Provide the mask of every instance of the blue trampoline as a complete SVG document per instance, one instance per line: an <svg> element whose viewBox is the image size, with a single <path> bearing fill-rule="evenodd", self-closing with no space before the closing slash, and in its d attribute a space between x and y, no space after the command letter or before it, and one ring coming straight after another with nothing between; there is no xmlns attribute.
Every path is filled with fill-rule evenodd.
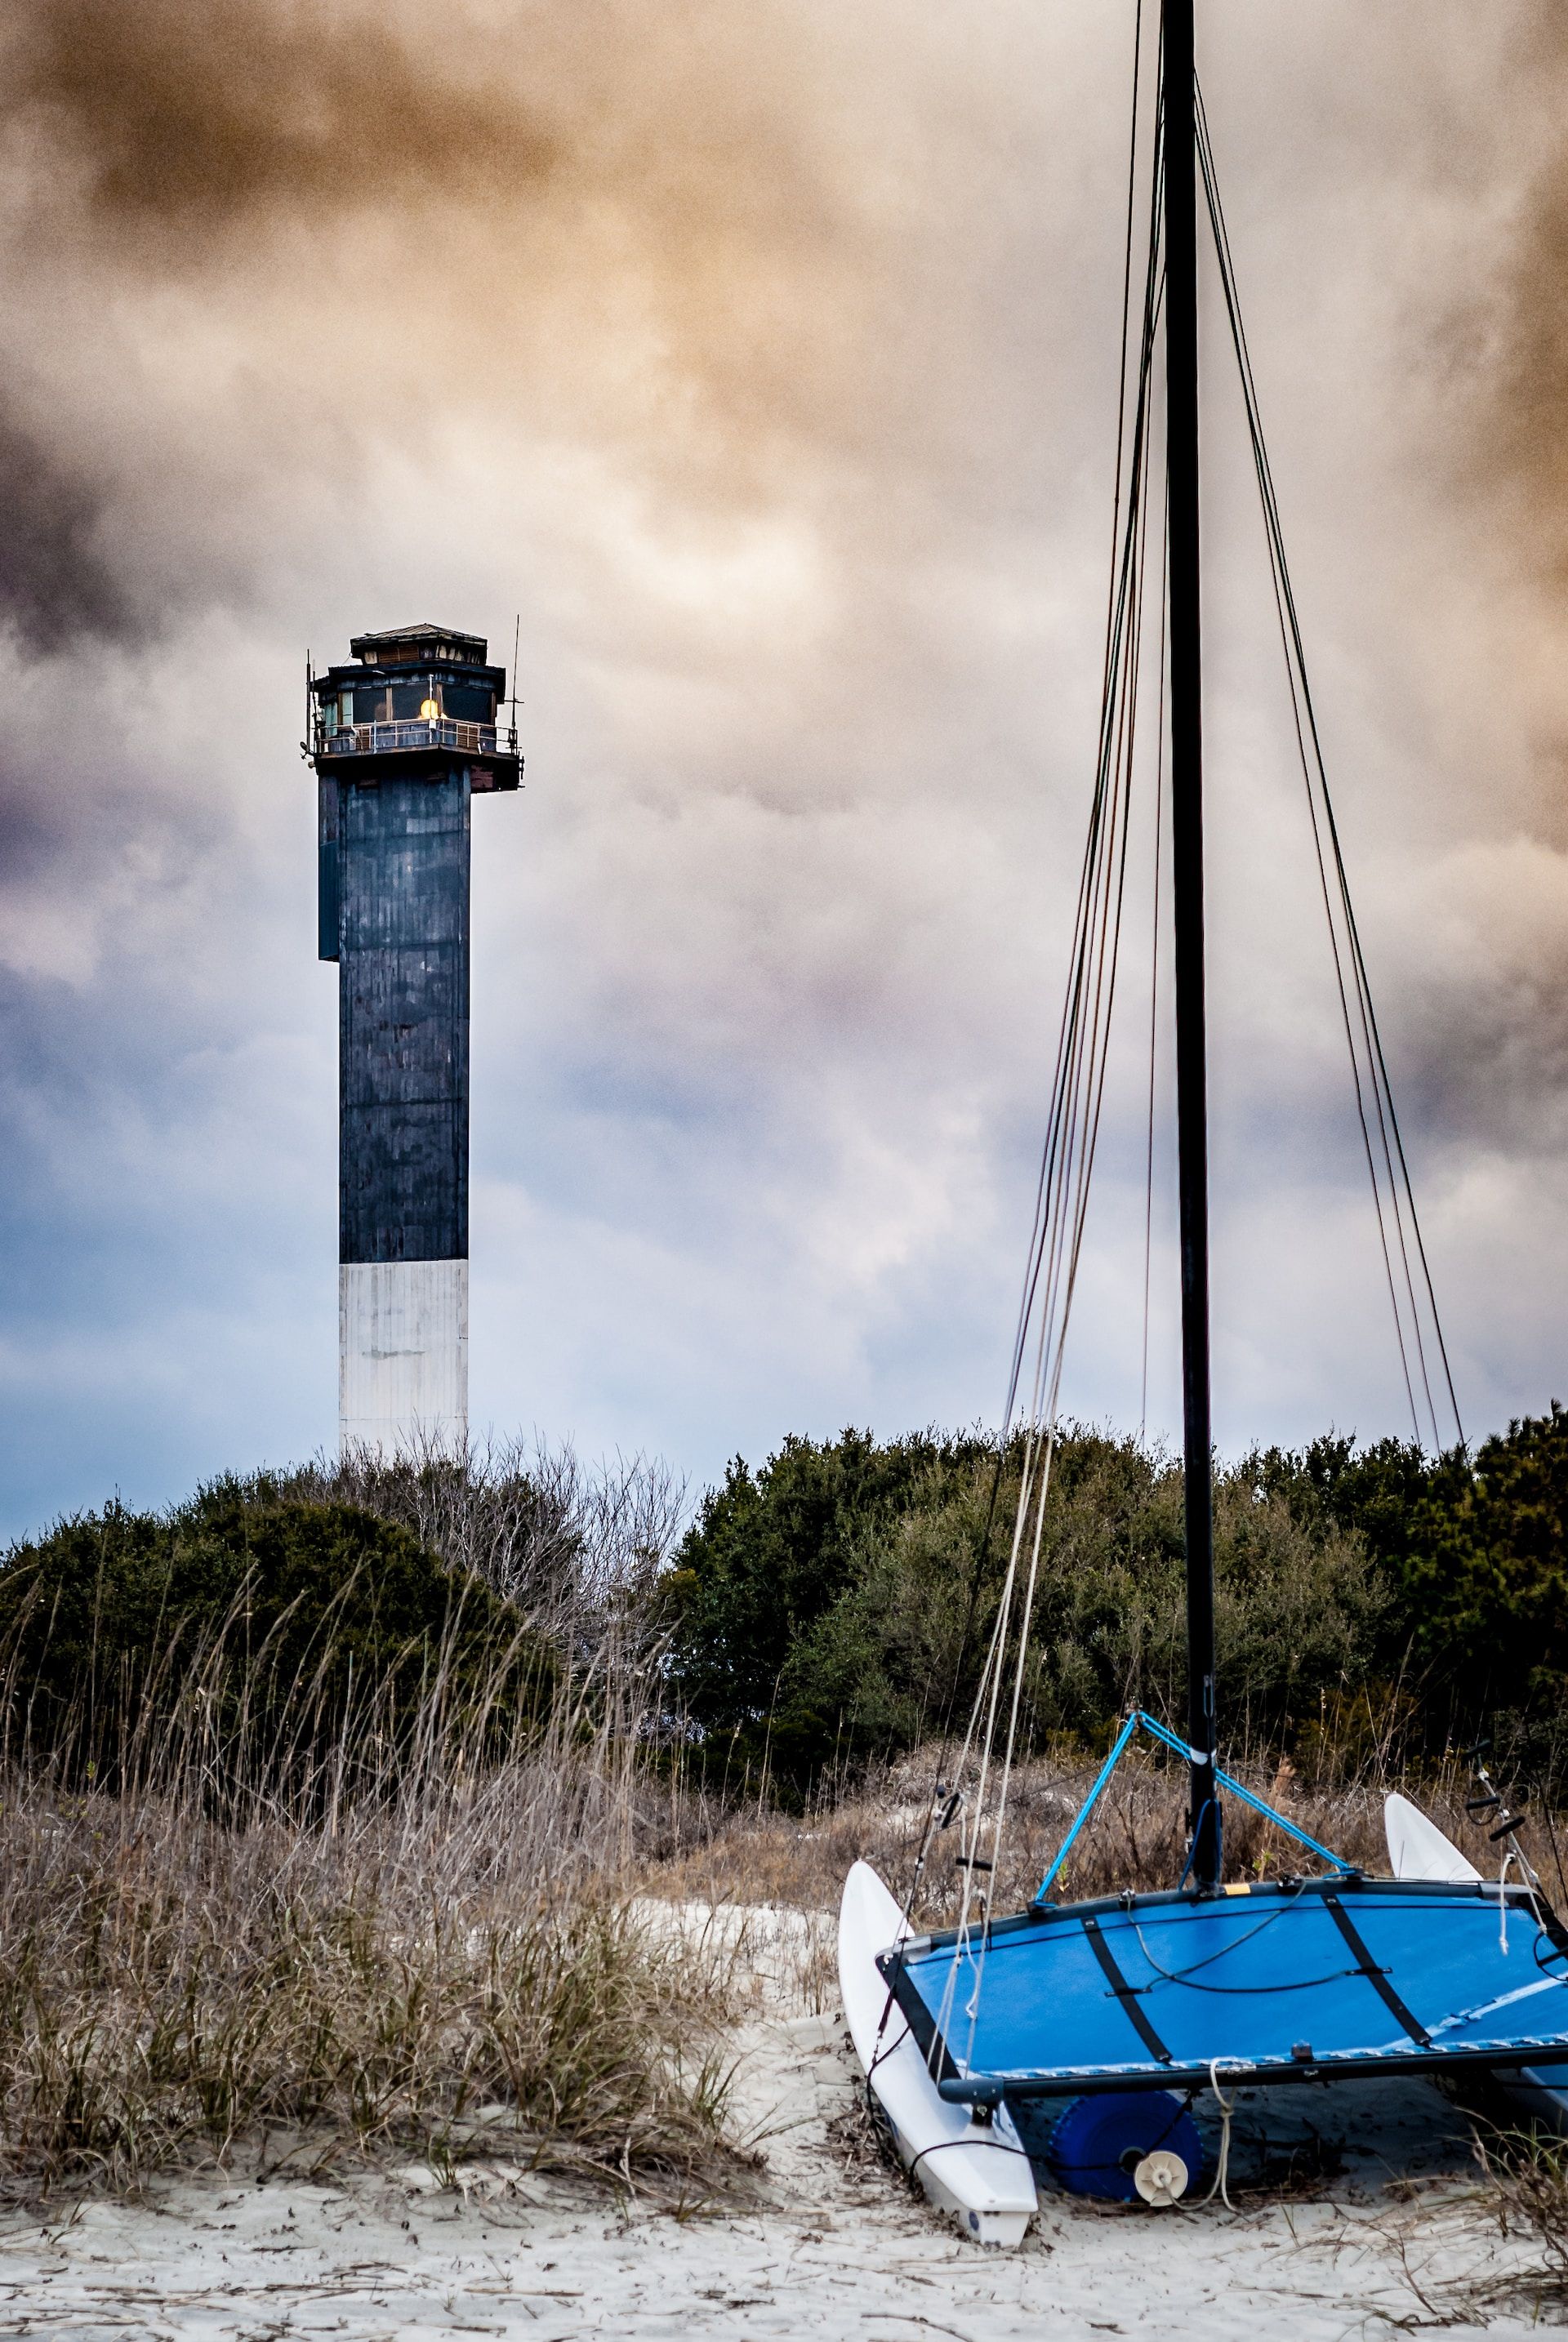
<svg viewBox="0 0 1568 2342"><path fill-rule="evenodd" d="M980 1928L911 1938L878 1963L946 2098L984 2104L1018 2096L1209 2086L1218 2067L1221 2082L1279 2082L1468 2067L1497 2068L1568 2053L1568 1937L1531 1887L1375 1880L1347 1870L1324 1878L1140 1895L1056 1907L1044 1901Z"/></svg>
<svg viewBox="0 0 1568 2342"><path fill-rule="evenodd" d="M1531 1871L1521 1883L1368 1878L1217 1767L1213 1792L1231 1796L1267 1817L1327 1866L1326 1875L1254 1883L1183 1884L1174 1891L1056 1904L1049 1894L1135 1733L1141 1729L1176 1754L1184 1745L1157 1719L1135 1709L1127 1718L1028 1909L960 1929L912 1937L881 1956L878 1966L944 2097L982 2106L1030 2096L1118 2092L1533 2065L1568 2052L1568 1936Z"/></svg>

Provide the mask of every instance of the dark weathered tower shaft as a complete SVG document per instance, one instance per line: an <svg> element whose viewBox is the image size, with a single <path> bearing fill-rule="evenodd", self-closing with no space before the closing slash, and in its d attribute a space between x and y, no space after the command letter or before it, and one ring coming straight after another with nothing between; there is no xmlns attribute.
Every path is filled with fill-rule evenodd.
<svg viewBox="0 0 1568 2342"><path fill-rule="evenodd" d="M467 1258L470 791L464 772L417 780L385 779L378 786L344 788L339 802L340 1090L343 1143L340 1170L341 1258L357 1263Z"/></svg>

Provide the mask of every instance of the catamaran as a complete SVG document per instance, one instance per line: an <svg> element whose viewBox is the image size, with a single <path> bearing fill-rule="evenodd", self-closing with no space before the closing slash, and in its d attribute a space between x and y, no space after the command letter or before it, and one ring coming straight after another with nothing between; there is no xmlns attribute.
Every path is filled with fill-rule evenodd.
<svg viewBox="0 0 1568 2342"><path fill-rule="evenodd" d="M1082 2192L1170 2204L1188 2192L1203 2157L1192 2106L1239 2086L1484 2071L1568 2107L1568 1940L1503 1812L1503 1870L1488 1881L1405 1799L1389 1801L1390 1877L1366 1876L1257 1797L1219 1765L1212 1490L1198 338L1199 227L1206 214L1246 415L1322 893L1408 1394L1425 1400L1437 1446L1442 1408L1458 1412L1334 819L1194 54L1194 0L1163 0L1151 104L1141 4L1134 64L1116 516L1098 750L1067 987L1004 1429L1021 1460L1019 1496L997 1612L958 1770L932 1802L916 1879L939 1824L959 1818L961 1901L956 1925L925 1933L866 1863L844 1883L839 1967L846 2017L874 2104L928 2194L981 2243L1017 2245L1036 2206L1035 2162ZM1130 1715L1031 1902L1012 1913L993 1909L1019 1737L1024 1667L1055 1443L1062 1365L1100 1121L1117 958L1140 692L1150 635L1159 643L1160 786L1168 792L1183 1383L1188 1705L1184 1720ZM1140 1732L1176 1756L1189 1782L1185 1862L1169 1889L1077 1901L1057 1898L1067 1860L1117 1762ZM1235 1799L1268 1816L1299 1847L1298 1873L1267 1879L1225 1877L1223 1810ZM1134 204L1146 184L1147 235L1135 270Z"/></svg>

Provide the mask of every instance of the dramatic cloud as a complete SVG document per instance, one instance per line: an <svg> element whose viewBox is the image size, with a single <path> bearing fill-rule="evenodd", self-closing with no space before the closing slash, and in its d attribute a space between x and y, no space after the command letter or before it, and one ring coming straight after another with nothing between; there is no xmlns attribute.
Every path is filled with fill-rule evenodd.
<svg viewBox="0 0 1568 2342"><path fill-rule="evenodd" d="M1560 587L1568 560L1568 322L1561 295L1568 257L1568 144L1563 134L1563 97L1568 84L1568 26L1558 9L1532 9L1516 27L1513 55L1515 103L1523 120L1525 168L1513 195L1511 231L1494 277L1470 288L1462 312L1471 327L1467 358L1475 385L1473 455L1483 477L1513 490L1514 544L1524 560L1540 564Z"/></svg>
<svg viewBox="0 0 1568 2342"><path fill-rule="evenodd" d="M40 652L63 636L122 634L130 620L130 604L95 538L105 494L103 483L91 480L89 462L80 454L65 458L0 405L0 609L6 612L29 649Z"/></svg>
<svg viewBox="0 0 1568 2342"><path fill-rule="evenodd" d="M1097 12L1004 0L978 15L902 0L457 0L437 14L394 0L17 0L0 35L0 1002L7 1252L28 1265L0 1319L8 1517L312 1445L333 1431L334 976L313 963L310 783L296 754L302 655L340 656L355 629L424 615L521 638L529 789L475 819L474 1413L602 1443L656 1443L698 1471L791 1428L988 1414L1000 1388L1095 714L1134 5ZM1568 221L1568 46L1544 5L1209 0L1203 65L1349 850L1470 1414L1483 1425L1560 1386L1561 1146L1568 1097L1568 672L1559 614L1568 358L1552 287ZM1273 656L1255 518L1216 337L1208 352L1219 1407L1224 1439L1398 1425L1400 1406ZM1072 1400L1135 1420L1142 1376L1144 1034L1133 1006L1120 1044ZM1155 1261L1152 1420L1172 1419L1169 1274ZM1147 964L1146 872L1127 956L1129 1003Z"/></svg>
<svg viewBox="0 0 1568 2342"><path fill-rule="evenodd" d="M141 254L161 242L183 255L261 216L292 220L414 194L472 199L502 180L523 184L548 175L555 150L539 121L490 81L462 19L409 21L405 42L386 10L268 6L256 0L150 0L130 11L109 0L53 0L19 15L9 45L5 114L95 231L119 233Z"/></svg>

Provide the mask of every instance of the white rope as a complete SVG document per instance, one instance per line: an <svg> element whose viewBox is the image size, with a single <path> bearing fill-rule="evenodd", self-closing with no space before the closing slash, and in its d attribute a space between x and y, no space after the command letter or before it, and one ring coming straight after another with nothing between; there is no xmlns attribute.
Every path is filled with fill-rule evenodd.
<svg viewBox="0 0 1568 2342"><path fill-rule="evenodd" d="M1242 2062L1217 2057L1210 2060L1211 2087L1221 2115L1221 2140L1214 2179L1208 2192L1194 2208L1200 2208L1211 2203L1217 2192L1226 2209L1233 2212L1235 2208L1228 2197L1228 2166L1235 2098L1226 2100L1220 2088L1217 2073L1218 2065L1223 2062Z"/></svg>

